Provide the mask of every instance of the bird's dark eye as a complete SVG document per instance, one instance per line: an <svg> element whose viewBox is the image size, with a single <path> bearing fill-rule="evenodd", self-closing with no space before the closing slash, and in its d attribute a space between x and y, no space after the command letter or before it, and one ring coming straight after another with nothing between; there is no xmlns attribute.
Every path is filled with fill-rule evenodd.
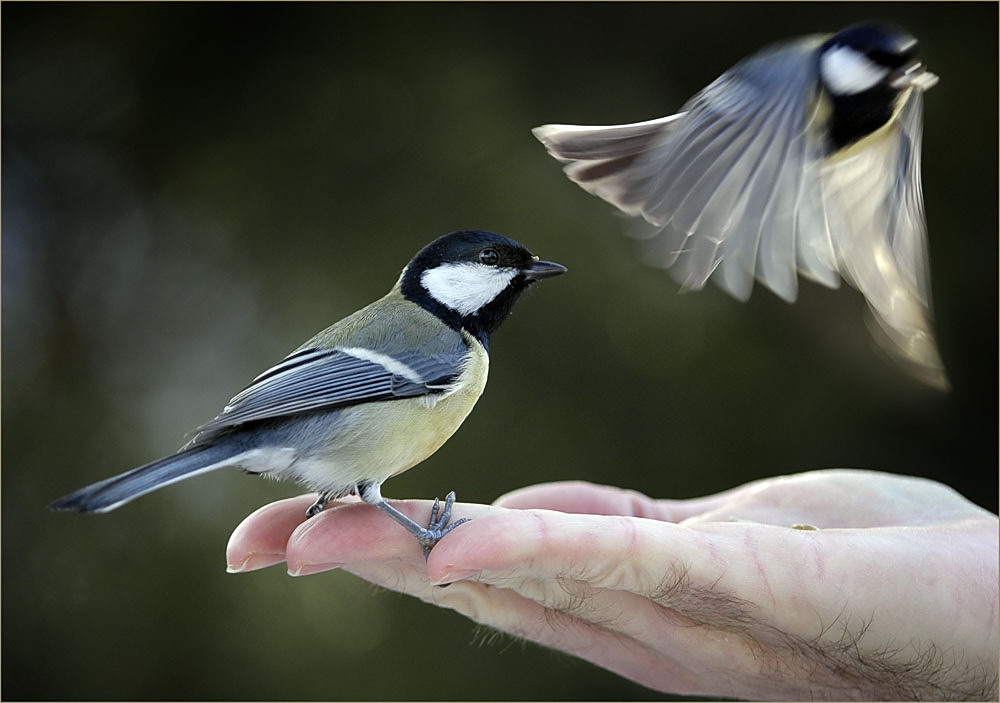
<svg viewBox="0 0 1000 703"><path fill-rule="evenodd" d="M868 58L877 65L892 69L898 69L911 60L916 54L915 50L908 51L904 53L892 53L876 49L866 52Z"/></svg>
<svg viewBox="0 0 1000 703"><path fill-rule="evenodd" d="M492 266L499 263L500 257L499 253L494 249L488 248L481 251L479 255L479 259L481 263Z"/></svg>

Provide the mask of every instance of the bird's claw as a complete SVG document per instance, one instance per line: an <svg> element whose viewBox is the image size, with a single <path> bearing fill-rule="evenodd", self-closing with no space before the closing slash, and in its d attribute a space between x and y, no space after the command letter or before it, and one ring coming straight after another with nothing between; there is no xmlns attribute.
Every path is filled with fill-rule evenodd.
<svg viewBox="0 0 1000 703"><path fill-rule="evenodd" d="M355 492L353 488L350 492L342 491L333 491L321 492L314 503L306 510L306 519L311 518L323 511L331 502L345 495L353 494Z"/></svg>
<svg viewBox="0 0 1000 703"><path fill-rule="evenodd" d="M326 506L328 501L321 495L306 511L306 518L308 519L313 517L323 511Z"/></svg>
<svg viewBox="0 0 1000 703"><path fill-rule="evenodd" d="M437 542L457 527L469 521L469 518L462 518L449 524L453 505L456 498L454 491L447 493L443 509L438 498L436 497L431 509L431 517L427 528L416 538L422 547L425 559L429 558L430 552Z"/></svg>

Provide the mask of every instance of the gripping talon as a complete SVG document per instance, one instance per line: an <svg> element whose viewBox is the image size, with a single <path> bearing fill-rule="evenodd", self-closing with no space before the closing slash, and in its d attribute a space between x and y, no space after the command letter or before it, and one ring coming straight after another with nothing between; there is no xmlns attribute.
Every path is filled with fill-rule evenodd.
<svg viewBox="0 0 1000 703"><path fill-rule="evenodd" d="M321 493L316 500L306 511L306 518L309 519L320 513L327 505L330 499L329 495L326 493Z"/></svg>
<svg viewBox="0 0 1000 703"><path fill-rule="evenodd" d="M379 483L362 483L357 485L357 491L362 500L386 514L414 536L422 548L425 560L429 557L431 549L445 536L458 526L470 520L465 517L448 525L456 497L453 491L447 494L443 508L436 497L431 509L430 522L425 529L385 501L381 495Z"/></svg>
<svg viewBox="0 0 1000 703"><path fill-rule="evenodd" d="M450 517L453 505L456 497L453 491L446 494L444 509L438 518L438 513L439 501L435 497L435 501L431 514L431 521L429 525L429 529L442 528L447 524Z"/></svg>
<svg viewBox="0 0 1000 703"><path fill-rule="evenodd" d="M423 535L418 538L424 553L425 561L429 556L431 549L445 536L458 526L470 520L469 518L463 518L449 524L453 506L456 499L454 491L447 493L443 510L437 497L432 505L430 522Z"/></svg>
<svg viewBox="0 0 1000 703"><path fill-rule="evenodd" d="M356 489L352 488L348 491L327 491L319 493L316 501L307 509L305 514L307 519L311 518L323 511L330 503L346 495L353 494Z"/></svg>

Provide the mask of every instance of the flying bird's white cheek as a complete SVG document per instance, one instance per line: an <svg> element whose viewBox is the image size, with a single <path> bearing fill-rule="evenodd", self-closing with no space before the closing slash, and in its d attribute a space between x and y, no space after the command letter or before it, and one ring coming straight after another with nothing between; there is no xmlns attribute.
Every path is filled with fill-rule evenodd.
<svg viewBox="0 0 1000 703"><path fill-rule="evenodd" d="M846 46L835 46L824 52L820 59L820 71L823 82L829 91L836 95L849 95L862 92L876 85L889 75L889 70L874 63L862 54Z"/></svg>
<svg viewBox="0 0 1000 703"><path fill-rule="evenodd" d="M519 272L515 268L499 268L471 262L460 263L447 263L425 271L421 277L421 284L435 300L464 316L477 312L498 296L510 283Z"/></svg>

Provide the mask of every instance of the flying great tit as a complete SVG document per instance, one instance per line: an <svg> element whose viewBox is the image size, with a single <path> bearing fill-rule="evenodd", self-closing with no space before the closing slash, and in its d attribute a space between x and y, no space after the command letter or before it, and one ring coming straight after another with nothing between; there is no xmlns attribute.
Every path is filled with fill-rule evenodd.
<svg viewBox="0 0 1000 703"><path fill-rule="evenodd" d="M831 36L810 36L769 47L737 64L688 101L679 113L655 120L615 126L544 125L532 131L575 183L632 216L641 216L651 226L642 231L644 259L669 270L684 289L701 289L709 278L740 301L748 300L755 278L790 303L797 297L797 273L835 289L842 276L864 295L879 327L871 326L879 341L923 381L943 389L949 386L932 332L926 234L921 183L922 92L938 81L917 59L917 40L901 28L867 23L855 25Z"/></svg>
<svg viewBox="0 0 1000 703"><path fill-rule="evenodd" d="M436 499L428 529L420 526L387 503L380 494L381 483L427 459L460 427L482 393L487 380L490 336L506 318L520 295L536 281L565 273L563 265L540 260L519 243L488 231L459 231L438 238L415 255L388 294L316 335L233 397L218 416L196 430L190 442L173 455L85 487L54 502L50 509L105 513L154 490L201 473L227 467L296 481L320 493L306 517L317 515L328 502L353 493L390 516L417 538L426 555L437 541L463 521L449 522L454 493L449 493L441 513Z"/></svg>

